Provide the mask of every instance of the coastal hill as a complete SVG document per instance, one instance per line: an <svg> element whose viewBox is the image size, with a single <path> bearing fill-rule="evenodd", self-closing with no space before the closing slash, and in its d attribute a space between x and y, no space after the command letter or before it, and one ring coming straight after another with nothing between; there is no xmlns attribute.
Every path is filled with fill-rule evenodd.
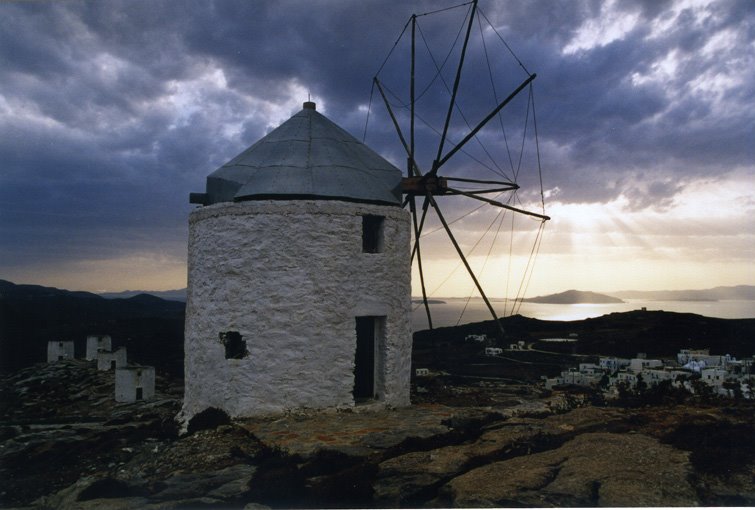
<svg viewBox="0 0 755 510"><path fill-rule="evenodd" d="M588 304L621 303L625 302L618 298L606 295L588 291L569 290L564 292L531 298L524 299L525 302L552 304Z"/></svg>
<svg viewBox="0 0 755 510"><path fill-rule="evenodd" d="M107 299L91 293L70 291L33 285L19 285L0 279L0 373L15 370L46 360L47 342L51 340L74 340L77 355L83 355L87 334L110 334L113 340L113 348L126 346L131 360L177 375L183 374L183 351L184 303L141 294L127 299ZM650 354L673 354L680 348L709 348L739 356L752 356L751 340L755 334L755 319L726 319L706 318L698 315L663 312L624 312L581 321L545 321L519 316L502 318L503 327L512 339L535 341L539 339L579 333L578 351L583 354L599 353L627 356L642 352ZM472 334L487 333L491 338L496 336L497 326L491 321L451 328L436 328L433 332L417 331L414 335L414 356L423 352L424 348L434 344L433 356L442 356L437 347ZM572 302L582 294L582 302L596 302L597 294L571 291L549 297L566 296L562 303ZM452 347L449 352L451 357L459 354Z"/></svg>
<svg viewBox="0 0 755 510"><path fill-rule="evenodd" d="M650 357L673 358L679 348L710 348L712 352L751 357L755 319L713 319L691 314L638 310L579 321L543 321L518 315L501 319L507 338L497 339L498 326L490 321L414 333L412 368L426 368L426 375L412 374L412 407L375 412L304 412L270 418L232 419L212 407L193 417L183 434L175 420L182 403L183 304L145 295L109 300L89 294L0 281L0 416L0 481L0 507L67 508L346 508L710 506L753 506L755 487L751 474L755 468L755 415L751 401L677 393L637 395L637 401L607 403L589 389L544 390L540 380L581 363L597 362L597 354L628 357L644 351ZM156 399L131 403L114 403L114 374L81 359L43 363L47 338L75 339L80 354L86 333L111 333L115 347L122 342L138 361L156 365ZM485 356L487 346L507 349L502 356ZM9 351L16 361L33 360L22 366L7 366ZM546 340L565 337L579 339L563 345ZM525 349L507 347L514 341L524 341Z"/></svg>

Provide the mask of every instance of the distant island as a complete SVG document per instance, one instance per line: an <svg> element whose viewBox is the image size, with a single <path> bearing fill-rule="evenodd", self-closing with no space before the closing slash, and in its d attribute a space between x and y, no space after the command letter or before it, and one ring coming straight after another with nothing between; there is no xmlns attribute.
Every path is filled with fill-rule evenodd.
<svg viewBox="0 0 755 510"><path fill-rule="evenodd" d="M434 299L429 299L427 300L428 304L446 304L446 301ZM422 304L424 301L420 298L414 298L416 299L412 299L412 303L415 304Z"/></svg>
<svg viewBox="0 0 755 510"><path fill-rule="evenodd" d="M524 299L524 302L552 304L596 304L619 303L623 303L623 300L610 296L588 291L569 290L564 292L531 298Z"/></svg>

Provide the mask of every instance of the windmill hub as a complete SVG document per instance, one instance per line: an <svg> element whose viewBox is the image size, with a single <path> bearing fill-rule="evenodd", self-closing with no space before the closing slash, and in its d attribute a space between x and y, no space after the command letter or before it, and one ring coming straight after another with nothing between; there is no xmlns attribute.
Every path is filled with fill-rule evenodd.
<svg viewBox="0 0 755 510"><path fill-rule="evenodd" d="M409 195L419 195L424 196L428 192L434 195L442 195L448 193L448 180L443 177L426 175L419 177L404 177L401 183L402 193Z"/></svg>

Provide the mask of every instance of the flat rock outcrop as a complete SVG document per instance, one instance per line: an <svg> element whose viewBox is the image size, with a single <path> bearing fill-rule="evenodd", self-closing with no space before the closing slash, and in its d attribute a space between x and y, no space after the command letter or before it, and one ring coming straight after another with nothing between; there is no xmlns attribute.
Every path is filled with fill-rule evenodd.
<svg viewBox="0 0 755 510"><path fill-rule="evenodd" d="M632 409L592 406L581 400L556 394L510 406L468 407L429 403L402 409L374 411L364 407L347 412L298 413L268 418L234 420L213 411L182 436L174 419L180 408L179 383L158 379L156 400L122 405L109 400L113 384L91 363L77 361L42 365L0 378L3 411L0 429L0 507L99 509L164 508L364 507L637 506L755 506L755 410L752 403L727 401L720 404L655 406Z"/></svg>
<svg viewBox="0 0 755 510"><path fill-rule="evenodd" d="M687 452L680 451L642 434L586 433L577 436L556 449L492 463L472 470L452 480L440 489L439 500L460 507L541 506L692 506L699 503L696 492L687 480L692 472Z"/></svg>

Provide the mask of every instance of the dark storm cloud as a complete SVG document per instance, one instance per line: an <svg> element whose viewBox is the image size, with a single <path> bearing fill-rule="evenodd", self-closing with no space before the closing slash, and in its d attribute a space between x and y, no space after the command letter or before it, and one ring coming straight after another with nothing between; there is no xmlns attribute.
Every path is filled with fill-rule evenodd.
<svg viewBox="0 0 755 510"><path fill-rule="evenodd" d="M590 179L597 170L604 174L654 166L661 170L666 162L681 161L687 162L684 177L722 171L727 166L743 160L751 149L745 138L752 124L752 116L745 102L753 87L751 77L732 67L752 41L752 4L728 2L713 3L716 16L700 24L689 10L682 12L670 28L660 33L651 33L652 24L668 17L669 13L654 3L651 9L637 12L640 17L634 28L622 37L605 45L564 55L560 51L582 19L596 15L597 3L591 10L586 3L582 13L573 2L554 6L554 13L545 19L568 19L568 10L578 14L570 31L555 29L553 37L530 22L529 26L534 32L521 50L533 63L541 77L538 81L539 113L546 137L559 144L572 147L569 153L572 170L589 173ZM694 93L690 88L693 81L709 73L713 74L731 72L743 82L726 90L721 105L714 102L715 91ZM678 68L664 80L633 84L634 73L646 74L671 54L680 62ZM727 33L734 40L731 47L721 49L714 55L703 55L703 48L713 37ZM510 25L533 20L528 14L514 12ZM636 3L619 3L620 8L635 9Z"/></svg>
<svg viewBox="0 0 755 510"><path fill-rule="evenodd" d="M18 247L0 251L0 264L7 265L32 253L38 258L75 257L79 243L90 243L89 255L107 257L166 242L166 228L178 233L170 242L184 243L188 191L201 191L206 175L283 120L271 117L275 105L290 104L294 84L324 102L328 116L361 139L371 80L410 15L448 6L437 2L221 1L107 1L0 4L0 220L0 233ZM705 17L688 8L663 30L654 28L672 15L672 2L619 2L606 13L606 2L481 2L480 7L532 73L539 73L535 86L546 188L559 188L557 199L567 202L603 202L624 195L635 209L667 205L691 181L752 165L752 81L753 3L746 1L714 1ZM368 143L403 168L405 158L377 96L373 97ZM585 23L623 14L637 18L633 26L612 40L564 52L584 31ZM428 40L458 30L465 8L420 20ZM393 55L380 77L405 88L407 65L405 45ZM459 98L473 125L489 107L490 97L472 92ZM465 83L472 89L487 84L486 69L473 67L471 56ZM443 93L424 97L428 111L445 112ZM524 78L517 66L498 92L503 95ZM460 159L454 171L467 171L469 162ZM663 62L676 66L667 76L662 73ZM451 82L454 68L450 64L443 75ZM705 49L716 38L718 47ZM470 44L479 51L479 39Z"/></svg>

